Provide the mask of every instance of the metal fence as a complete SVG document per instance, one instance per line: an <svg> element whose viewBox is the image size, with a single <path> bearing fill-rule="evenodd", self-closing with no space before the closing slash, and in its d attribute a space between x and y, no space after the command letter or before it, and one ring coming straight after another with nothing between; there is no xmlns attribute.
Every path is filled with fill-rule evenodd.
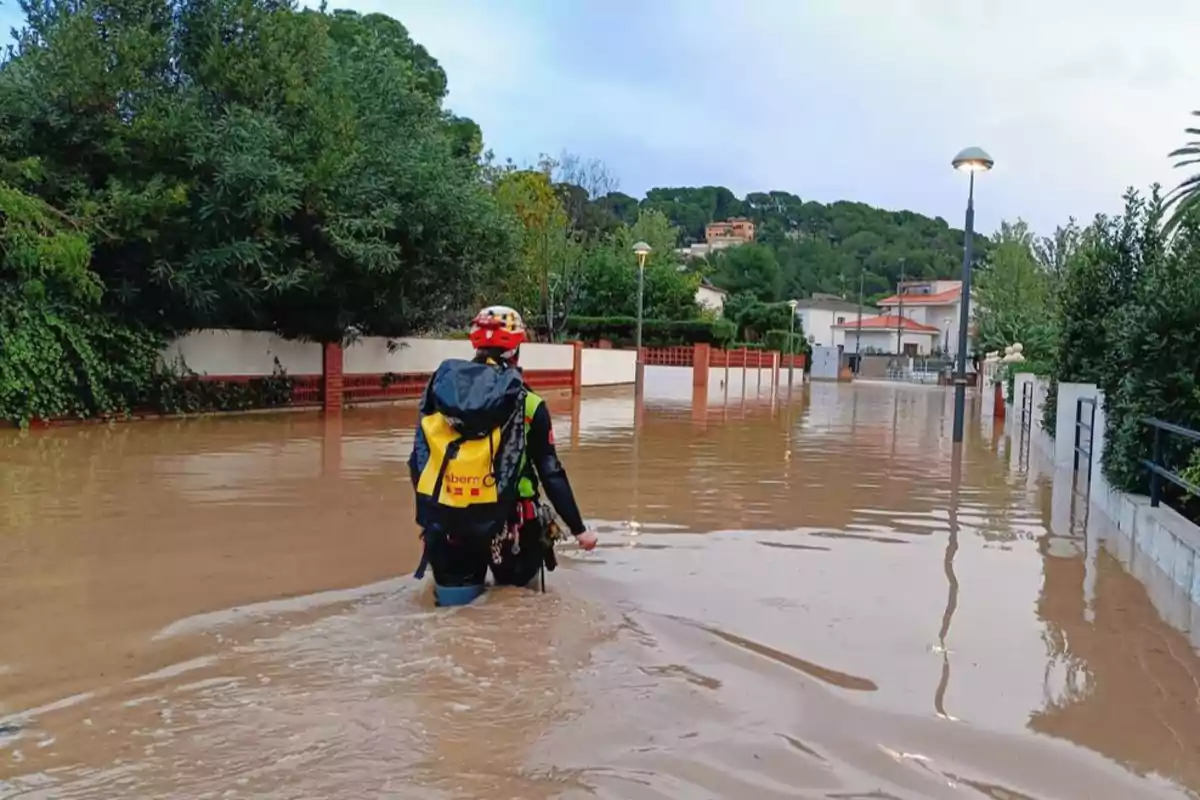
<svg viewBox="0 0 1200 800"><path fill-rule="evenodd" d="M1080 458L1086 459L1088 484L1090 490L1092 471L1095 415L1095 398L1081 398L1077 401L1074 431L1074 441L1073 450L1074 454L1073 471L1077 475L1079 471ZM1088 410L1088 420L1084 423L1084 412L1085 406ZM1083 434L1086 430L1087 436L1086 448L1083 443Z"/></svg>
<svg viewBox="0 0 1200 800"><path fill-rule="evenodd" d="M1151 472L1150 485L1151 506L1158 507L1161 499L1162 480L1166 480L1194 495L1200 496L1200 487L1194 485L1166 466L1163 457L1163 442L1164 434L1171 434L1183 437L1200 443L1200 432L1153 418L1143 418L1143 423L1151 427L1154 431L1152 459L1143 459L1142 464Z"/></svg>

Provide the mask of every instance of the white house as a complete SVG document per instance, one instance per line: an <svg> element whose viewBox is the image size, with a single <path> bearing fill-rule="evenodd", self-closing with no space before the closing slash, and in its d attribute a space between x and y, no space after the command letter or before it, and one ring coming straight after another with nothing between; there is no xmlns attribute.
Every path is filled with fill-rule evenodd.
<svg viewBox="0 0 1200 800"><path fill-rule="evenodd" d="M699 306L717 312L719 315L723 310L725 300L728 294L725 290L719 288L710 283L707 279L703 279L696 292L695 301Z"/></svg>
<svg viewBox="0 0 1200 800"><path fill-rule="evenodd" d="M805 335L812 344L818 346L837 346L844 343L835 326L847 322L853 323L858 319L860 312L864 319L877 316L878 309L849 302L836 295L814 293L812 297L797 302L796 314Z"/></svg>
<svg viewBox="0 0 1200 800"><path fill-rule="evenodd" d="M942 352L950 356L956 355L959 329L959 319L961 307L962 282L951 280L933 280L929 281L907 281L899 283L897 294L879 301L878 305L889 314L898 314L918 324L938 331L940 335L932 344L932 350ZM893 336L893 348L887 352L894 352L895 340Z"/></svg>
<svg viewBox="0 0 1200 800"><path fill-rule="evenodd" d="M860 346L862 352L892 353L903 352L912 356L925 356L937 349L942 331L933 326L921 324L907 317L902 317L896 314L887 314L862 318L861 325L857 319L846 320L833 326L836 343L843 346L845 353L858 353Z"/></svg>

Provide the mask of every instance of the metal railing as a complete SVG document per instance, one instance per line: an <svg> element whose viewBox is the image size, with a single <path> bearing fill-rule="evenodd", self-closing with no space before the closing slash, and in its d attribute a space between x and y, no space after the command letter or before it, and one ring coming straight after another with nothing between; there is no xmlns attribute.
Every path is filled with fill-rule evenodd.
<svg viewBox="0 0 1200 800"><path fill-rule="evenodd" d="M1023 433L1027 435L1032 428L1033 408L1033 391L1034 387L1032 382L1025 382L1022 387L1021 414L1021 428Z"/></svg>
<svg viewBox="0 0 1200 800"><path fill-rule="evenodd" d="M1159 506L1161 498L1162 480L1167 480L1194 495L1200 496L1200 488L1166 467L1163 460L1163 433L1169 433L1184 437L1193 441L1200 442L1200 432L1153 418L1145 418L1141 421L1154 429L1154 435L1152 459L1143 459L1142 463L1151 473L1150 500L1153 507Z"/></svg>
<svg viewBox="0 0 1200 800"><path fill-rule="evenodd" d="M1073 470L1077 474L1079 470L1080 457L1084 457L1087 461L1087 471L1089 488L1092 474L1092 449L1094 441L1095 407L1095 398L1081 398L1077 401L1073 448L1074 452ZM1083 422L1083 410L1086 405L1090 408L1090 415L1087 423ZM1087 448L1082 447L1082 431L1087 431Z"/></svg>

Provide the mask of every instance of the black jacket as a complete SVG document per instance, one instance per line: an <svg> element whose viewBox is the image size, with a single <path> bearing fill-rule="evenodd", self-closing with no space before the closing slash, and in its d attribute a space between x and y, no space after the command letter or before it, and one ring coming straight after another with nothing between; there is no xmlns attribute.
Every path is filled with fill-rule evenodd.
<svg viewBox="0 0 1200 800"><path fill-rule="evenodd" d="M587 531L566 473L557 455L553 434L551 416L545 401L538 407L530 423L527 441L527 459L536 472L535 488L539 482L551 503L572 534L577 536Z"/></svg>

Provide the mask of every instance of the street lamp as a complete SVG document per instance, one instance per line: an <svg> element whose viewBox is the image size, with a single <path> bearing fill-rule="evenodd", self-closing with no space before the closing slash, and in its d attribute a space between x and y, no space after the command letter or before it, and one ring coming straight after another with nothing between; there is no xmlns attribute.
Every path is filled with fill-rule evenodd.
<svg viewBox="0 0 1200 800"><path fill-rule="evenodd" d="M633 245L633 251L637 259L638 267L637 313L636 346L637 351L635 373L635 396L642 397L644 381L644 367L642 342L643 336L643 314L644 276L645 262L652 249L645 241L639 241Z"/></svg>
<svg viewBox="0 0 1200 800"><path fill-rule="evenodd" d="M952 161L953 167L957 170L969 173L969 191L965 219L964 249L956 373L954 380L955 388L953 431L952 441L959 444L963 441L965 410L966 360L968 344L969 309L970 300L974 213L973 197L975 173L988 171L994 166L994 160L980 147L970 147L961 151Z"/></svg>
<svg viewBox="0 0 1200 800"><path fill-rule="evenodd" d="M798 301L794 299L787 301L790 312L790 318L788 344L788 348L789 363L788 372L789 384L788 388L790 393L793 386L793 377L795 353L794 342L794 336L796 309L798 305Z"/></svg>

